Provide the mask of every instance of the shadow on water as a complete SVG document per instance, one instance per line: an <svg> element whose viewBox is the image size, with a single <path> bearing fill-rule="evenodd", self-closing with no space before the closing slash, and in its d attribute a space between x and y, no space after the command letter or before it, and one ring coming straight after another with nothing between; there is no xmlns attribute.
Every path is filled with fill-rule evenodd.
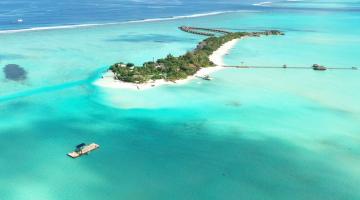
<svg viewBox="0 0 360 200"><path fill-rule="evenodd" d="M226 106L235 107L240 107L242 104L238 101L232 101L234 100L228 102L227 101Z"/></svg>
<svg viewBox="0 0 360 200"><path fill-rule="evenodd" d="M24 59L25 57L24 55L16 54L0 54L0 61L4 60L5 59Z"/></svg>

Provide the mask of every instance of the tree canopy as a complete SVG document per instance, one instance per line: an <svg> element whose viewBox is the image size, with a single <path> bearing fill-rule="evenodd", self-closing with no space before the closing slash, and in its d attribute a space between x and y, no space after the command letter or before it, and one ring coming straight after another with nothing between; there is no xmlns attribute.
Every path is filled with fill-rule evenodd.
<svg viewBox="0 0 360 200"><path fill-rule="evenodd" d="M194 50L188 52L183 55L176 57L170 54L169 54L164 58L159 59L155 62L150 61L145 63L141 66L136 66L132 63L125 64L121 62L112 65L110 68L115 75L115 79L117 79L125 82L144 83L151 80L164 79L168 81L173 81L186 78L191 75L193 75L201 68L215 66L209 59L210 55L225 43L235 39L247 36L274 35L282 35L281 31L267 31L265 32L241 32L231 33L216 37L209 37L200 42Z"/></svg>

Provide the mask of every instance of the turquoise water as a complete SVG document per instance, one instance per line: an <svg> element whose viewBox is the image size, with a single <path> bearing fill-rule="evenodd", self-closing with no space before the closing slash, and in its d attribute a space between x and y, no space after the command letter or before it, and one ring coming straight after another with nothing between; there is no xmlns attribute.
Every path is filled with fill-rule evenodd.
<svg viewBox="0 0 360 200"><path fill-rule="evenodd" d="M335 0L331 1L325 0L315 0L301 1L303 0L298 1L294 0L296 1L275 1L270 4L264 5L267 6L284 8L282 7L291 8L298 8L309 9L307 8L314 9L324 9L343 10L355 10L359 11L360 6L360 2L359 1L347 0Z"/></svg>
<svg viewBox="0 0 360 200"><path fill-rule="evenodd" d="M360 167L360 96L357 92L360 87L360 71L342 70L319 72L310 70L256 69L227 69L213 74L214 80L210 82L195 80L186 85L166 86L144 91L133 91L95 87L92 82L104 67L119 60L132 61L137 63L162 57L170 52L179 55L193 48L203 37L191 35L181 32L176 28L180 25L194 25L242 30L280 29L286 32L285 36L243 39L224 59L227 64L271 65L308 66L314 63L343 67L359 66L360 41L358 37L360 16L359 12L315 11L284 11L224 13L220 15L165 21L147 22L58 30L33 31L0 35L0 65L18 64L27 70L28 79L22 82L7 81L1 73L0 99L0 199L10 200L57 199L263 199L334 199L338 200L359 199ZM87 156L74 160L65 155L77 144L95 142L101 145L100 149Z"/></svg>

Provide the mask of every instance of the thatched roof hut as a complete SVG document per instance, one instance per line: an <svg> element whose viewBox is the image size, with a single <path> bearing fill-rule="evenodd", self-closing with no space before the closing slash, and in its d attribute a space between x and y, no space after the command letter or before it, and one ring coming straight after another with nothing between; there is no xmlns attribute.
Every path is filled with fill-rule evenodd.
<svg viewBox="0 0 360 200"><path fill-rule="evenodd" d="M324 66L317 64L315 64L311 67L315 70L323 71L328 69Z"/></svg>

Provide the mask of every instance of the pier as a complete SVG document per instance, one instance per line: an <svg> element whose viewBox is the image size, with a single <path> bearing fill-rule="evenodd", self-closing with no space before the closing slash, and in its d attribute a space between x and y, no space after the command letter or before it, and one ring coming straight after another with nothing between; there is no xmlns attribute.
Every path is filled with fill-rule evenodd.
<svg viewBox="0 0 360 200"><path fill-rule="evenodd" d="M252 69L311 69L320 71L331 70L356 70L359 68L355 67L327 67L314 64L312 67L291 66L284 65L282 66L248 66L244 65L238 66L222 66L224 67L229 68L233 68Z"/></svg>
<svg viewBox="0 0 360 200"><path fill-rule="evenodd" d="M82 143L78 145L77 144L75 151L72 152L67 154L69 157L73 158L77 158L83 155L86 155L92 151L100 147L98 144L92 143L88 145L84 144L86 143Z"/></svg>
<svg viewBox="0 0 360 200"><path fill-rule="evenodd" d="M211 36L209 37L215 36L215 33L226 34L228 34L232 32L220 29L214 29L208 28L194 27L186 26L182 26L178 28L185 32L206 36Z"/></svg>
<svg viewBox="0 0 360 200"><path fill-rule="evenodd" d="M221 29L204 28L199 27L186 27L194 30L199 30L203 31L214 32L225 34L227 34L232 33L232 32Z"/></svg>
<svg viewBox="0 0 360 200"><path fill-rule="evenodd" d="M217 35L214 33L217 33L225 35L233 33L229 31L221 29L211 28L194 27L188 26L183 26L179 27L179 29L185 32L194 34L212 37ZM252 33L248 35L254 37L259 37L262 35L267 35L265 36L272 35L284 35L284 33L280 31L276 30L265 30L267 31L251 32Z"/></svg>

